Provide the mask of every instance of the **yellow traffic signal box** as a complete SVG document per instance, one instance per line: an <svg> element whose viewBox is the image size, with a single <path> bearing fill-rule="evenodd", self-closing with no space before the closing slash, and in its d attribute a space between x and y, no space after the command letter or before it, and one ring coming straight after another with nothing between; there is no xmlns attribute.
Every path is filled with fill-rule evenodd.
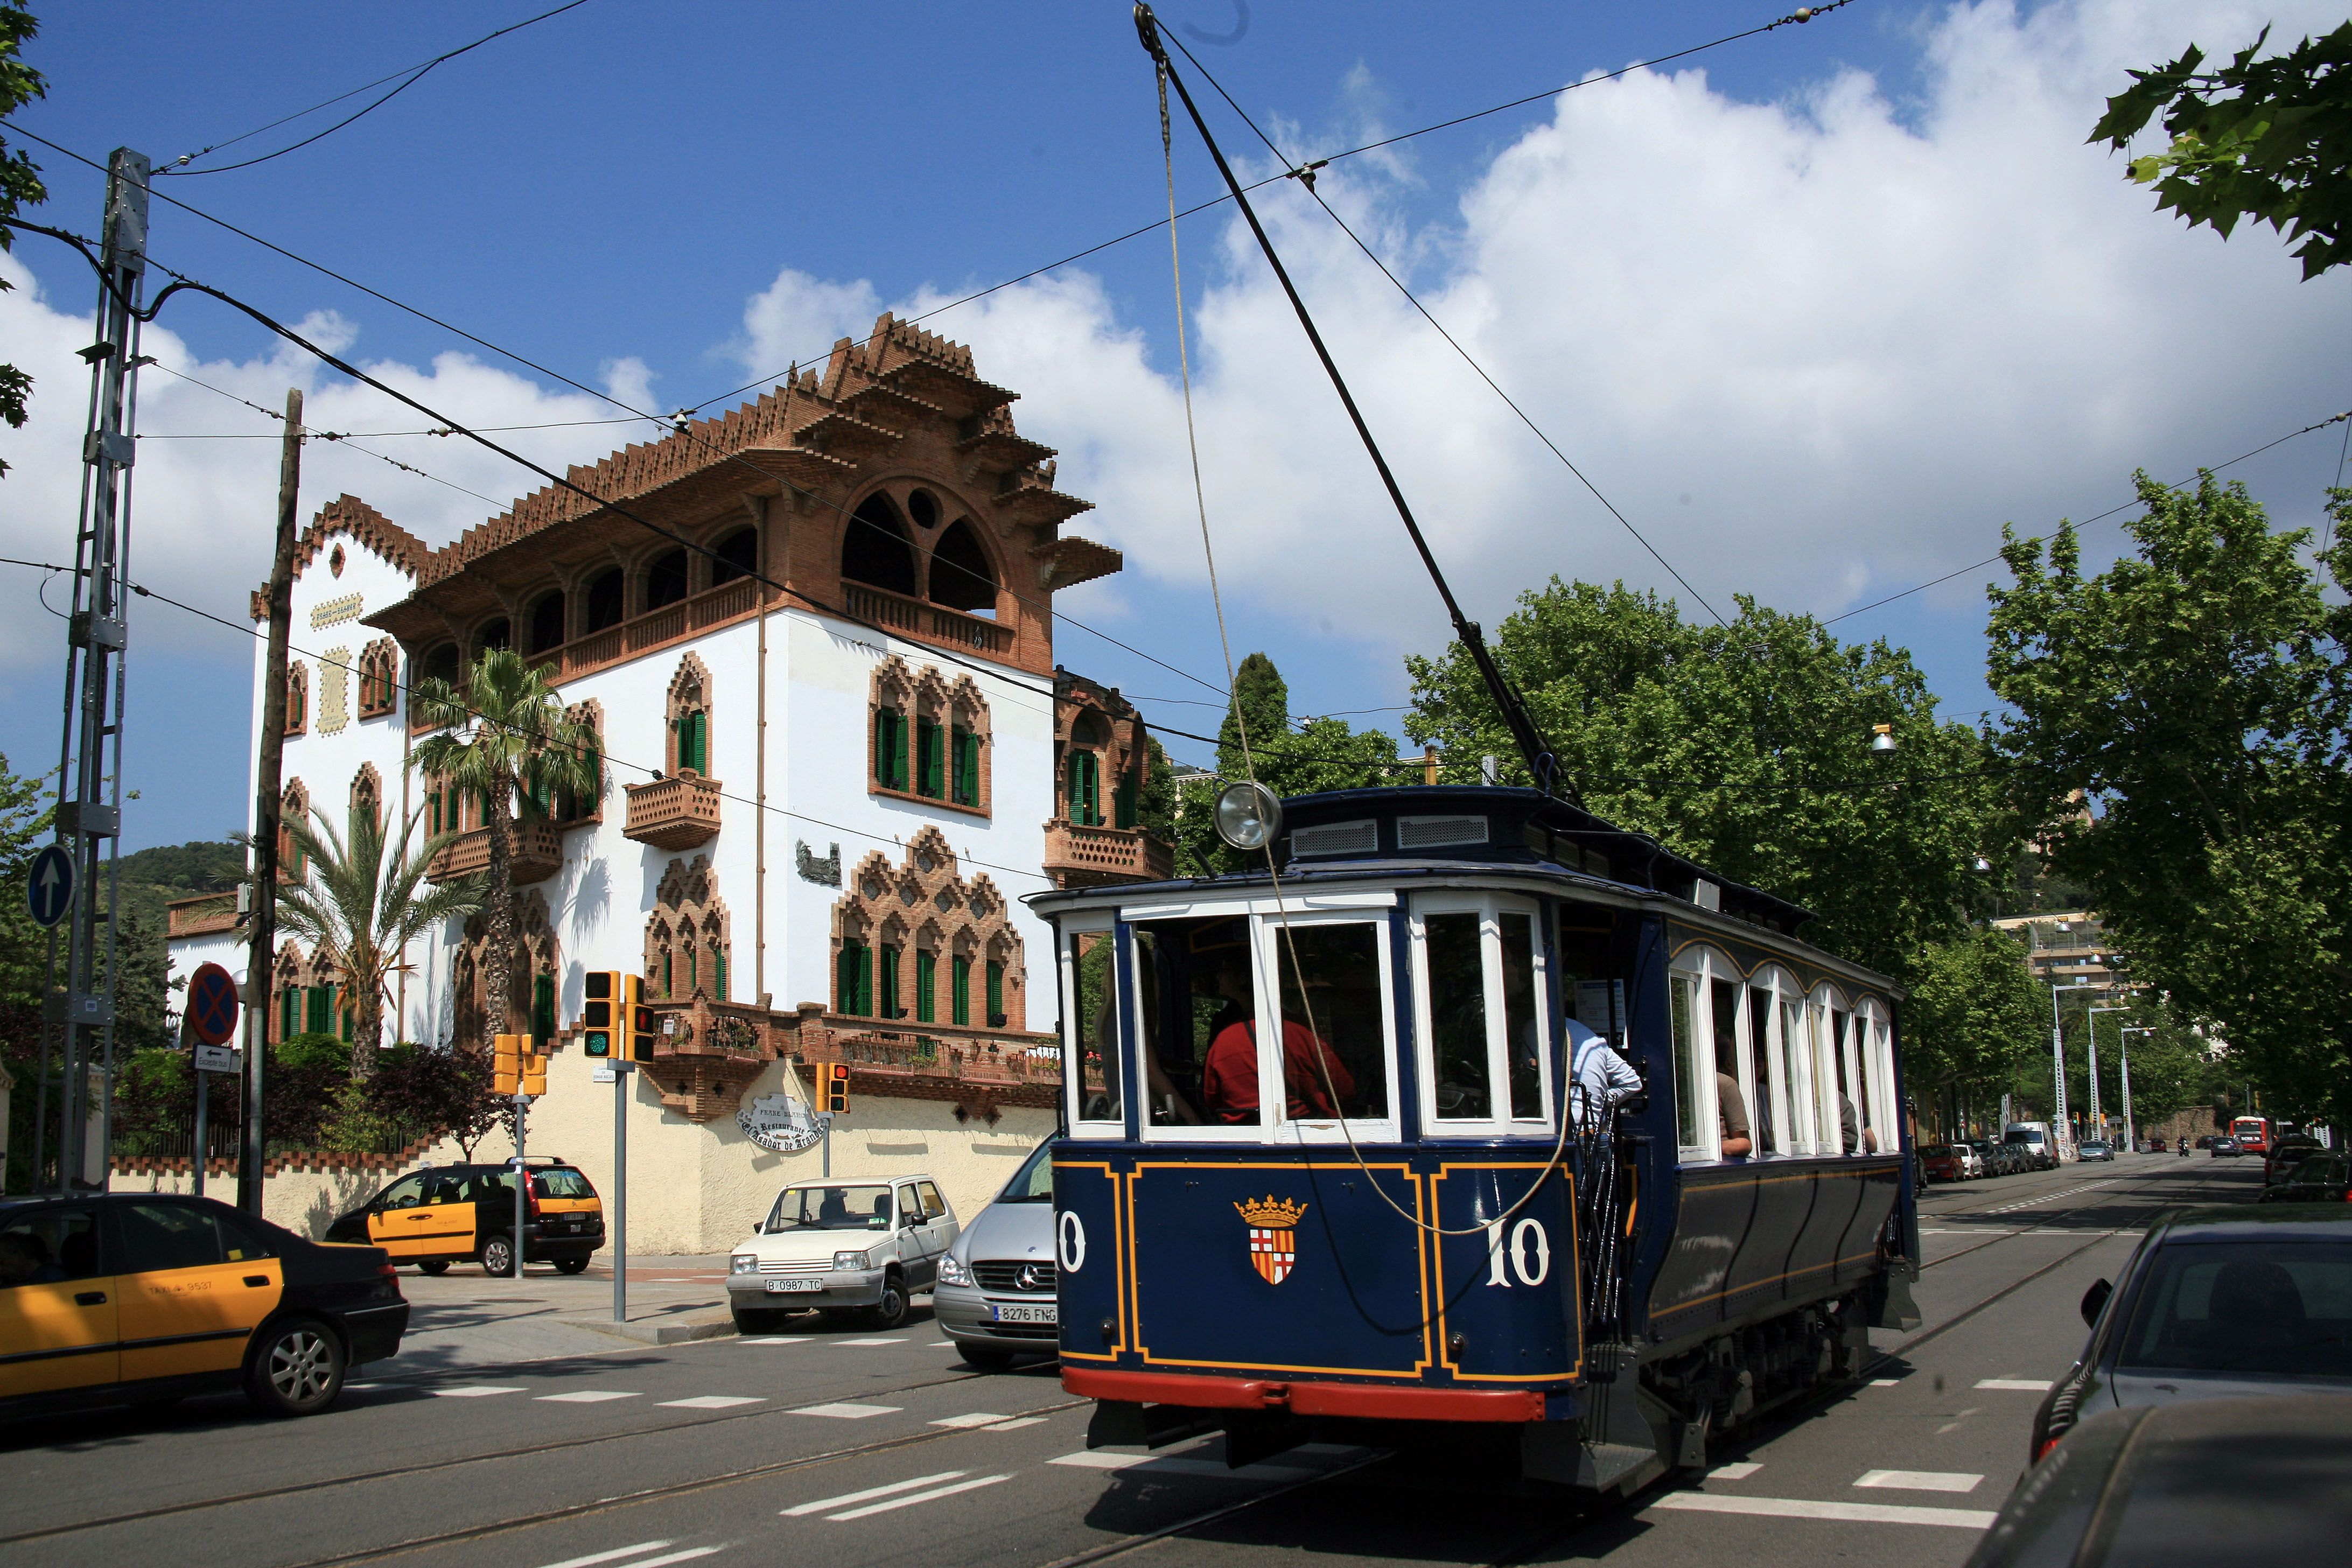
<svg viewBox="0 0 2352 1568"><path fill-rule="evenodd" d="M583 1038L583 1054L590 1058L602 1060L625 1057L625 1051L616 1046L615 1036L622 1032L625 1020L623 1015L625 976L620 972L591 972L584 976L584 997L581 1022Z"/></svg>
<svg viewBox="0 0 2352 1568"><path fill-rule="evenodd" d="M624 1000L628 1028L625 1059L635 1063L652 1063L657 1039L656 1024L653 1011L643 1004L644 981L637 975L624 976Z"/></svg>
<svg viewBox="0 0 2352 1568"><path fill-rule="evenodd" d="M521 1059L523 1037L518 1035L499 1034L494 1039L494 1086L496 1093L504 1097L510 1097L520 1091Z"/></svg>
<svg viewBox="0 0 2352 1568"><path fill-rule="evenodd" d="M526 1095L535 1097L544 1096L547 1092L546 1076L549 1058L547 1055L527 1050L520 1058L520 1090Z"/></svg>
<svg viewBox="0 0 2352 1568"><path fill-rule="evenodd" d="M820 1064L817 1068L822 1106L825 1111L835 1114L845 1114L849 1111L848 1067L845 1064Z"/></svg>

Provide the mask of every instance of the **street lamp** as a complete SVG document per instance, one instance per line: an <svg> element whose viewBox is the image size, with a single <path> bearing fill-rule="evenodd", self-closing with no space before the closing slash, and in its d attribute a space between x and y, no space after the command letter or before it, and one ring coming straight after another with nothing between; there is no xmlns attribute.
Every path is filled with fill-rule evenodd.
<svg viewBox="0 0 2352 1568"><path fill-rule="evenodd" d="M2095 988L2090 982L2077 982L2061 985L2053 982L2050 984L2053 994L2053 1136L2058 1142L2061 1160L2066 1159L2073 1145L2063 1076L2063 1037L2059 996L2061 991Z"/></svg>
<svg viewBox="0 0 2352 1568"><path fill-rule="evenodd" d="M2098 1137L2105 1138L2105 1122L2100 1100L2095 1047L2095 1016L2102 1013L2134 1010L2127 1005L2093 1006L2086 1010L2086 1051L2089 1062L2088 1086L2090 1101L2089 1121L2096 1127Z"/></svg>
<svg viewBox="0 0 2352 1568"><path fill-rule="evenodd" d="M2134 1033L2154 1033L2153 1026L2126 1026L2121 1030L2120 1060L2124 1119L2126 1122L2126 1141L2136 1148L2137 1142L2134 1123L2128 1066L2128 1036Z"/></svg>

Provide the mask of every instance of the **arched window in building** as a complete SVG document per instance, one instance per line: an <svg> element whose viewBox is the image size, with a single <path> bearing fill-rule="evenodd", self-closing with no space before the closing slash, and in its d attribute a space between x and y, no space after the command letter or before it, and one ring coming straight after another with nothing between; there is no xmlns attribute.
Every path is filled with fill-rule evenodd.
<svg viewBox="0 0 2352 1568"><path fill-rule="evenodd" d="M461 661L457 647L453 643L444 643L428 651L418 663L418 679L436 679L454 687L459 683L462 674Z"/></svg>
<svg viewBox="0 0 2352 1568"><path fill-rule="evenodd" d="M689 772L707 777L710 770L711 684L709 669L698 657L689 654L681 659L667 693L667 767L672 775Z"/></svg>
<svg viewBox="0 0 2352 1568"><path fill-rule="evenodd" d="M688 1000L697 996L722 1002L730 999L731 942L727 909L715 891L715 878L707 857L697 855L691 861L671 860L659 884L654 910L646 927L646 969L652 991L667 999Z"/></svg>
<svg viewBox="0 0 2352 1568"><path fill-rule="evenodd" d="M504 616L488 621L478 630L473 643L474 656L477 660L483 652L494 649L507 649L512 646L511 625Z"/></svg>
<svg viewBox="0 0 2352 1568"><path fill-rule="evenodd" d="M680 548L666 552L655 558L647 567L646 606L648 611L657 609L687 597L688 562L687 552Z"/></svg>
<svg viewBox="0 0 2352 1568"><path fill-rule="evenodd" d="M529 653L535 655L552 650L565 641L566 597L562 591L555 590L543 595L532 604L529 617Z"/></svg>
<svg viewBox="0 0 2352 1568"><path fill-rule="evenodd" d="M362 764L352 782L350 806L352 818L356 821L363 819L375 825L380 832L383 827L383 788L381 777L373 764L370 763Z"/></svg>
<svg viewBox="0 0 2352 1568"><path fill-rule="evenodd" d="M590 793L568 792L551 803L543 803L543 807L553 819L567 826L600 820L604 778L602 769L604 717L601 703L593 699L566 709L566 721L586 726L596 737L587 758L597 784Z"/></svg>
<svg viewBox="0 0 2352 1568"><path fill-rule="evenodd" d="M758 570L759 535L756 528L747 526L730 532L715 547L711 575L713 587L748 576Z"/></svg>
<svg viewBox="0 0 2352 1568"><path fill-rule="evenodd" d="M1062 783L1066 817L1076 826L1105 826L1102 805L1102 779L1110 740L1108 725L1099 713L1086 709L1074 720L1065 752Z"/></svg>
<svg viewBox="0 0 2352 1568"><path fill-rule="evenodd" d="M845 525L841 555L842 578L911 596L916 594L915 557L898 510L887 495L877 492L860 504Z"/></svg>
<svg viewBox="0 0 2352 1568"><path fill-rule="evenodd" d="M552 1036L561 955L544 897L536 887L518 895L514 909L514 939L509 963L509 997L503 1017L492 1019L487 990L488 938L486 911L468 917L453 966L457 1038L461 1045L479 1047L510 1026L542 1038Z"/></svg>
<svg viewBox="0 0 2352 1568"><path fill-rule="evenodd" d="M309 825L310 798L305 785L299 777L287 786L282 796L278 840L278 868L280 881L299 881L308 875L308 858L292 834L292 824Z"/></svg>
<svg viewBox="0 0 2352 1568"><path fill-rule="evenodd" d="M949 682L935 666L912 667L895 654L877 667L871 680L869 701L869 787L873 792L899 794L984 813L990 811L989 708L976 682L967 674Z"/></svg>
<svg viewBox="0 0 2352 1568"><path fill-rule="evenodd" d="M395 643L387 637L369 644L361 654L358 664L358 714L363 720L390 713L395 706L399 654Z"/></svg>
<svg viewBox="0 0 2352 1568"><path fill-rule="evenodd" d="M939 829L926 826L910 838L903 860L896 864L879 851L868 855L851 876L847 893L835 904L834 929L834 1012L844 1016L1000 1029L1023 1027L1021 948L1002 897L986 876L961 877L953 850Z"/></svg>
<svg viewBox="0 0 2352 1568"><path fill-rule="evenodd" d="M959 519L940 535L931 555L929 598L934 603L954 609L993 614L997 606L997 577L970 519Z"/></svg>
<svg viewBox="0 0 2352 1568"><path fill-rule="evenodd" d="M592 578L586 588L584 632L592 634L620 624L625 614L625 574L615 566Z"/></svg>
<svg viewBox="0 0 2352 1568"><path fill-rule="evenodd" d="M908 510L914 522L922 529L929 530L937 526L940 517L940 506L935 497L927 489L918 489L911 491L908 498Z"/></svg>
<svg viewBox="0 0 2352 1568"><path fill-rule="evenodd" d="M305 733L308 730L310 682L308 665L296 659L288 666L283 733L289 736Z"/></svg>

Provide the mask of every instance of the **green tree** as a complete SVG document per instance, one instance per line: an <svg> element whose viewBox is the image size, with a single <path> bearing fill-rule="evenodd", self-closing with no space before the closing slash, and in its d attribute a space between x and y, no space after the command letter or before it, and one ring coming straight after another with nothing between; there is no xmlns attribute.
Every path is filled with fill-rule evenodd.
<svg viewBox="0 0 2352 1568"><path fill-rule="evenodd" d="M33 14L18 5L0 4L0 123L27 102L46 96L47 85L42 74L23 63L20 47L38 32ZM0 217L15 216L23 205L45 203L47 195L37 167L21 149L10 150L0 137ZM12 427L21 427L26 420L32 377L17 366L0 363L0 418ZM14 230L0 225L0 252L12 249ZM0 291L14 288L6 279L0 278ZM6 473L8 465L0 460L0 475Z"/></svg>
<svg viewBox="0 0 2352 1568"><path fill-rule="evenodd" d="M2317 39L2307 37L2284 54L2259 59L2269 28L2219 69L2205 70L2205 53L2193 44L2172 64L2130 72L2135 85L2112 98L2089 139L2123 151L2159 111L2171 142L2167 151L2131 160L2128 177L2156 186L2158 208L2175 210L2195 226L2207 223L2226 238L2242 218L2267 223L2299 247L2305 280L2352 258L2352 21Z"/></svg>
<svg viewBox="0 0 2352 1568"><path fill-rule="evenodd" d="M396 839L388 835L374 810L352 810L346 833L338 833L321 810L313 807L310 822L289 822L289 830L302 853L303 877L278 886L276 918L280 928L310 944L341 975L354 1026L347 1055L352 1082L364 1084L377 1067L388 979L401 968L408 944L443 921L474 913L483 906L480 885L470 878L424 888L425 868L455 835L434 836L411 852L421 812L411 813Z"/></svg>
<svg viewBox="0 0 2352 1568"><path fill-rule="evenodd" d="M1910 997L1903 1012L1906 1089L1923 1105L1953 1090L1977 1100L2010 1088L2021 1065L2046 1040L2040 1024L2045 996L2028 971L2024 946L2002 931L1984 929L1927 946L1912 970Z"/></svg>
<svg viewBox="0 0 2352 1568"><path fill-rule="evenodd" d="M414 764L452 791L482 801L488 844L487 876L486 1033L509 1033L514 1007L510 969L513 943L512 821L519 808L529 821L545 818L543 803L566 798L600 799L604 784L594 728L566 717L562 699L548 682L552 666L532 666L511 649L484 649L473 667L463 693L436 677L417 682L411 700L425 723L440 731L415 747Z"/></svg>
<svg viewBox="0 0 2352 1568"><path fill-rule="evenodd" d="M2005 859L2009 841L1987 746L1972 729L1935 719L1935 699L1907 652L1883 642L1844 646L1814 618L1766 609L1743 597L1730 625L1691 625L1658 595L1557 579L1527 594L1499 628L1495 656L1558 751L1563 781L1578 787L1590 809L1722 873L1816 910L1805 935L1822 947L1904 979L1928 944L1958 938L1985 891L1972 868L1979 855ZM1443 746L1446 783L1475 783L1481 754L1499 757L1505 782L1532 783L1470 659L1457 644L1440 658L1407 658L1415 690L1407 736ZM1888 725L1896 752L1875 755L1868 745L1876 725Z"/></svg>
<svg viewBox="0 0 2352 1568"><path fill-rule="evenodd" d="M31 1169L42 1015L40 1000L47 952L47 936L31 921L26 900L29 864L51 828L51 812L41 776L15 775L0 755L0 1059L17 1084L9 1100L6 1191L26 1192L35 1179Z"/></svg>
<svg viewBox="0 0 2352 1568"><path fill-rule="evenodd" d="M2010 535L2003 552L2016 584L1991 592L1990 685L2015 711L1996 727L1995 745L2027 766L2008 776L2020 820L2040 826L2054 872L2084 886L2134 969L2189 1017L2217 1025L2236 1067L2282 1099L2339 1114L2352 1112L2345 1005L2352 977L2345 920L2352 902L2352 786L2347 770L2352 698L2345 661L2352 618L2341 602L2352 550L2342 543L2319 557L2340 597L2332 607L2304 556L2305 531L2274 532L2245 489L2201 474L2193 492L2175 492L2140 474L2135 553L2095 578L2083 575L2075 531L2064 524L2048 545ZM2096 819L2078 821L2070 796L2086 791Z"/></svg>

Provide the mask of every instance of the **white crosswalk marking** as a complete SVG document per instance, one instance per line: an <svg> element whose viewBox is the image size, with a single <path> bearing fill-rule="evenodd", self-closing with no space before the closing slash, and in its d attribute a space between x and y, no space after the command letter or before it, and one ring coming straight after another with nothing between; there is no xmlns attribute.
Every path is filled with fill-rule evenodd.
<svg viewBox="0 0 2352 1568"><path fill-rule="evenodd" d="M1982 1531L1990 1528L1998 1517L1996 1512L1902 1505L1834 1502L1675 1491L1656 1499L1650 1506L1654 1510L1693 1511L1873 1523L1903 1523Z"/></svg>
<svg viewBox="0 0 2352 1568"><path fill-rule="evenodd" d="M829 1342L838 1346L866 1347L887 1345L907 1342L906 1338L902 1337L870 1337L840 1339Z"/></svg>
<svg viewBox="0 0 2352 1568"><path fill-rule="evenodd" d="M830 1521L839 1522L857 1520L885 1511L919 1504L940 1498L992 1485L1011 1479L1006 1473L960 1481L893 1500L874 1503L827 1517Z"/></svg>
<svg viewBox="0 0 2352 1568"><path fill-rule="evenodd" d="M676 1400L660 1402L663 1407L698 1409L719 1409L766 1402L762 1398L749 1396L705 1395Z"/></svg>
<svg viewBox="0 0 2352 1568"><path fill-rule="evenodd" d="M543 1568L595 1568L600 1565L639 1557L641 1553L662 1551L674 1543L669 1540L649 1542L565 1560ZM710 1555L723 1550L725 1546L712 1546L677 1552L629 1563L626 1568L665 1568L668 1565Z"/></svg>
<svg viewBox="0 0 2352 1568"><path fill-rule="evenodd" d="M936 1426L953 1428L971 1428L994 1426L1011 1419L1005 1415L991 1413L981 1412L933 1420L928 1424Z"/></svg>
<svg viewBox="0 0 2352 1568"><path fill-rule="evenodd" d="M969 1471L951 1470L920 1477L801 1504L781 1510L780 1517L800 1517L858 1504L964 1477Z"/></svg>
<svg viewBox="0 0 2352 1568"><path fill-rule="evenodd" d="M818 1342L811 1339L784 1336L752 1336L738 1338L739 1344L763 1346L785 1346Z"/></svg>
<svg viewBox="0 0 2352 1568"><path fill-rule="evenodd" d="M1973 1490L1984 1479L1981 1474L1885 1469L1871 1469L1853 1483L1854 1487L1964 1493Z"/></svg>
<svg viewBox="0 0 2352 1568"><path fill-rule="evenodd" d="M1868 1386L1874 1387L1891 1387L1898 1385L1900 1379L1872 1379Z"/></svg>
<svg viewBox="0 0 2352 1568"><path fill-rule="evenodd" d="M640 1393L625 1391L584 1390L536 1397L539 1402L592 1404L621 1400L641 1396Z"/></svg>
<svg viewBox="0 0 2352 1568"><path fill-rule="evenodd" d="M927 1348L952 1348L955 1342L950 1339L937 1342L929 1342Z"/></svg>
<svg viewBox="0 0 2352 1568"><path fill-rule="evenodd" d="M2053 1388L2054 1381L2018 1378L1990 1378L1978 1381L1974 1385L1977 1389L2025 1392L2046 1392Z"/></svg>
<svg viewBox="0 0 2352 1568"><path fill-rule="evenodd" d="M523 1392L520 1386L459 1385L429 1390L437 1397L482 1397Z"/></svg>
<svg viewBox="0 0 2352 1568"><path fill-rule="evenodd" d="M1026 1416L1007 1419L986 1426L982 1429L991 1432L1005 1432L1045 1423L1045 1417L1038 1416Z"/></svg>
<svg viewBox="0 0 2352 1568"><path fill-rule="evenodd" d="M1706 1479L1740 1480L1751 1477L1763 1468L1761 1462L1750 1461L1738 1461L1716 1466L1706 1471Z"/></svg>
<svg viewBox="0 0 2352 1568"><path fill-rule="evenodd" d="M843 1402L820 1404L794 1409L790 1413L852 1419L860 1419L900 1412L900 1407Z"/></svg>
<svg viewBox="0 0 2352 1568"><path fill-rule="evenodd" d="M1087 1450L1050 1459L1052 1464L1105 1470L1140 1470L1152 1475L1176 1475L1234 1479L1291 1479L1309 1477L1320 1473L1307 1468L1260 1463L1232 1469L1220 1460L1179 1457L1117 1454L1100 1450Z"/></svg>

